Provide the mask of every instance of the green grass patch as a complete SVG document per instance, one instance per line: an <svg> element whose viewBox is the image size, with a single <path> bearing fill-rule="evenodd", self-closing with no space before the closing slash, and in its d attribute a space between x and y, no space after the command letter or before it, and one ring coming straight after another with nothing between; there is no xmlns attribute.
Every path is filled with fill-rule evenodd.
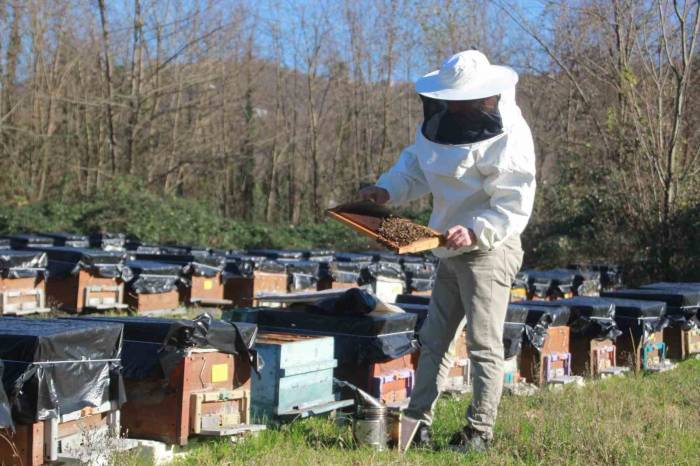
<svg viewBox="0 0 700 466"><path fill-rule="evenodd" d="M569 387L560 391L543 391L531 397L505 396L502 401L492 450L485 454L463 455L446 451L432 452L413 450L404 456L394 451L378 452L355 446L350 427L328 418L312 418L273 428L238 443L225 439L199 442L193 446L187 456L176 461L176 466L241 465L316 465L431 465L474 464L696 464L700 454L700 361L685 361L675 370L660 374L620 377L589 383L583 388ZM463 425L463 418L469 399L464 397L441 400L438 404L434 435L439 446L444 447L452 433Z"/></svg>

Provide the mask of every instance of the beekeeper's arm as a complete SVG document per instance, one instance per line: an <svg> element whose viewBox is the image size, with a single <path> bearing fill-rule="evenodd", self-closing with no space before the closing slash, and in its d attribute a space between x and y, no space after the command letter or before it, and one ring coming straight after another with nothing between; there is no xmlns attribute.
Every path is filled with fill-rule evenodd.
<svg viewBox="0 0 700 466"><path fill-rule="evenodd" d="M478 170L485 176L483 189L490 198L490 207L477 213L472 228L480 249L493 249L502 243L505 239L523 232L530 218L534 202L536 182L535 177L535 158L533 141L529 129L522 129L516 137L510 136L505 149L494 153L487 152L477 163Z"/></svg>
<svg viewBox="0 0 700 466"><path fill-rule="evenodd" d="M382 188L388 192L389 196L389 203L393 205L399 205L407 203L429 193L430 191L428 184L414 152L414 145L403 150L399 159L391 169L380 176L376 184L377 187Z"/></svg>

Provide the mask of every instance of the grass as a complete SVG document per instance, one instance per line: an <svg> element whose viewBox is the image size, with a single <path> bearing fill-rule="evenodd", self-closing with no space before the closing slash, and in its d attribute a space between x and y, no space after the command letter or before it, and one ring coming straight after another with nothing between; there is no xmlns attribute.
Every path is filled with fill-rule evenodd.
<svg viewBox="0 0 700 466"><path fill-rule="evenodd" d="M405 456L394 451L378 452L355 446L350 427L326 418L315 418L299 421L263 432L257 436L235 444L228 439L201 441L193 445L188 455L175 461L175 466L244 465L434 465L468 464L697 464L700 457L700 360L682 362L677 369L665 373L614 378L587 384L581 388L569 387L560 391L543 391L531 397L503 397L496 429L494 448L485 454L462 455L450 452L409 451ZM468 404L468 397L441 400L438 404L434 435L439 446L444 447L452 433L462 426L463 414ZM136 465L144 463L124 461Z"/></svg>

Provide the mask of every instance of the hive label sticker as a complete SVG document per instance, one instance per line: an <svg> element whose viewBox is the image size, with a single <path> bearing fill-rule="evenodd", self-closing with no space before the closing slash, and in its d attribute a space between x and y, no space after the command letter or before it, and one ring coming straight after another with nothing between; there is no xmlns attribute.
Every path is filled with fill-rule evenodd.
<svg viewBox="0 0 700 466"><path fill-rule="evenodd" d="M228 377L228 364L216 364L212 366L211 381L214 383L227 381Z"/></svg>
<svg viewBox="0 0 700 466"><path fill-rule="evenodd" d="M206 290L210 290L213 289L213 281L211 280L205 280L203 284L203 288Z"/></svg>

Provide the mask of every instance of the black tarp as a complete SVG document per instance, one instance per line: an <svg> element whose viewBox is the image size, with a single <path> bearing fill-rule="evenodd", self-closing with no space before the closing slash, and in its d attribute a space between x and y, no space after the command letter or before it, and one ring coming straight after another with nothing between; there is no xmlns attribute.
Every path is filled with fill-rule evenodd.
<svg viewBox="0 0 700 466"><path fill-rule="evenodd" d="M526 305L522 305L517 302L515 303L509 303L506 314L505 322L516 323L525 323L527 320L530 307Z"/></svg>
<svg viewBox="0 0 700 466"><path fill-rule="evenodd" d="M425 257L420 255L413 255L408 254L404 255L400 255L400 261L403 265L410 264L419 264L426 263L430 264L434 266L434 262L429 260Z"/></svg>
<svg viewBox="0 0 700 466"><path fill-rule="evenodd" d="M294 251L290 250L264 249L253 249L246 252L251 255L262 256L267 257L271 259L294 259L299 260L304 259L304 252L297 250Z"/></svg>
<svg viewBox="0 0 700 466"><path fill-rule="evenodd" d="M378 279L382 278L404 280L405 282L405 276L402 267L399 263L387 262L381 261L383 262L376 262L362 268L359 281L361 285L374 283Z"/></svg>
<svg viewBox="0 0 700 466"><path fill-rule="evenodd" d="M646 344L651 334L661 331L668 326L668 319L665 317L632 317L616 316L615 321L621 333L620 338L625 338L633 336L635 340L642 344Z"/></svg>
<svg viewBox="0 0 700 466"><path fill-rule="evenodd" d="M517 287L528 288L529 276L527 272L528 271L519 271L516 275L513 282L512 286Z"/></svg>
<svg viewBox="0 0 700 466"><path fill-rule="evenodd" d="M277 261L285 266L288 276L288 289L292 292L304 290L316 287L321 276L321 264L318 262L307 260L278 259Z"/></svg>
<svg viewBox="0 0 700 466"><path fill-rule="evenodd" d="M527 325L523 323L505 322L503 334L504 356L505 359L509 359L516 356L521 352L523 341L524 341L527 329Z"/></svg>
<svg viewBox="0 0 700 466"><path fill-rule="evenodd" d="M290 253L300 253L302 254L301 258L307 260L318 262L332 262L334 258L335 251L327 249L292 249L287 251Z"/></svg>
<svg viewBox="0 0 700 466"><path fill-rule="evenodd" d="M604 298L579 296L574 298L540 303L544 306L565 307L569 309L569 316L568 325L570 326L572 335L600 339L608 339L615 340L619 336L620 332L615 323L615 305L611 301Z"/></svg>
<svg viewBox="0 0 700 466"><path fill-rule="evenodd" d="M122 361L125 378L140 379L151 377L165 378L184 356L187 350L193 348L211 348L227 354L241 354L248 358L256 371L261 364L253 347L257 334L257 325L249 323L231 323L213 319L209 314L203 314L192 320L165 318L135 317L83 317L79 318L99 322L108 321L124 325L124 346L122 354Z"/></svg>
<svg viewBox="0 0 700 466"><path fill-rule="evenodd" d="M165 245L160 247L160 254L165 255L171 255L175 256L180 255L191 255L199 257L200 256L210 256L212 252L211 248L199 246L185 245Z"/></svg>
<svg viewBox="0 0 700 466"><path fill-rule="evenodd" d="M160 254L138 254L134 255L136 260L144 260L161 262L182 265L182 275L186 277L196 276L212 278L223 271L226 261L225 257L218 256L204 255L182 254L178 255Z"/></svg>
<svg viewBox="0 0 700 466"><path fill-rule="evenodd" d="M378 302L377 298L372 294L360 288L352 288L339 295L327 298L313 303L298 305L292 305L292 310L297 306L304 310L311 312L316 312L323 315L341 315L350 316L365 315L375 310L377 306Z"/></svg>
<svg viewBox="0 0 700 466"><path fill-rule="evenodd" d="M557 306L555 302L533 301L523 301L509 304L507 315L507 319L520 322L510 322L513 323L521 323L525 324L524 332L527 340L533 347L539 351L543 347L549 327L568 325L570 311L567 307ZM526 312L525 316L522 314Z"/></svg>
<svg viewBox="0 0 700 466"><path fill-rule="evenodd" d="M671 288L655 289L651 288L637 289L626 289L602 293L601 296L628 299L665 302L668 308L681 309L686 307L697 308L700 304L700 290L695 290L688 288L676 287L678 288Z"/></svg>
<svg viewBox="0 0 700 466"><path fill-rule="evenodd" d="M48 272L53 277L63 277L76 274L81 270L85 270L97 276L107 278L119 278L126 282L131 279L131 271L125 264L127 256L125 252L96 249L89 249L65 247L56 247L42 248L36 247L31 250L46 252L48 259Z"/></svg>
<svg viewBox="0 0 700 466"><path fill-rule="evenodd" d="M579 269L567 269L574 274L573 289L575 294L583 296L597 296L602 289L601 274L599 271Z"/></svg>
<svg viewBox="0 0 700 466"><path fill-rule="evenodd" d="M108 401L125 402L121 374L122 324L62 319L36 319L1 317L0 322L0 356L5 366L3 382L11 404L14 419L19 423L25 424L56 417L88 407L97 407Z"/></svg>
<svg viewBox="0 0 700 466"><path fill-rule="evenodd" d="M127 261L126 266L131 270L133 277L128 283L129 289L138 294L153 294L170 292L176 289L180 279L181 266L175 264L152 261L143 261L136 260L132 261Z"/></svg>
<svg viewBox="0 0 700 466"><path fill-rule="evenodd" d="M379 315L348 316L322 315L316 312L308 312L297 307L293 309L263 308L245 308L228 310L224 314L224 320L256 323L261 331L268 331L315 335L333 336L335 341L335 358L342 364L362 364L387 361L415 351L416 347L415 338L416 315L408 313L387 313Z"/></svg>
<svg viewBox="0 0 700 466"><path fill-rule="evenodd" d="M696 287L680 284L670 284L665 284L647 285L637 290L620 290L619 296L634 299L659 301L667 304L666 314L672 325L682 327L687 330L697 327L698 323L698 311L700 308L700 287ZM611 296L607 292L604 296Z"/></svg>
<svg viewBox="0 0 700 466"><path fill-rule="evenodd" d="M396 300L396 304L418 304L429 305L430 301L430 296L419 295L405 294L398 294Z"/></svg>
<svg viewBox="0 0 700 466"><path fill-rule="evenodd" d="M406 275L407 287L412 290L419 291L428 291L433 289L436 269L433 263L421 261L422 262L404 262L403 268Z"/></svg>
<svg viewBox="0 0 700 466"><path fill-rule="evenodd" d="M14 249L24 249L30 247L50 247L54 245L54 240L46 236L30 234L17 234L15 235L8 235L7 238L9 238L11 247Z"/></svg>
<svg viewBox="0 0 700 466"><path fill-rule="evenodd" d="M243 254L230 254L226 256L226 262L224 268L224 279L232 277L244 277L248 278L253 277L255 272L274 273L286 273L286 268L284 264L279 263L264 256L255 256Z"/></svg>
<svg viewBox="0 0 700 466"><path fill-rule="evenodd" d="M4 278L25 278L41 276L45 277L47 273L48 257L44 252L38 251L23 250L19 251L13 250L0 250L0 275Z"/></svg>
<svg viewBox="0 0 700 466"><path fill-rule="evenodd" d="M601 293L601 297L609 299L615 304L615 315L625 317L660 317L666 315L667 305L665 302L651 299L649 295L645 295L642 293L636 293L634 289L630 294L623 290L619 290L622 292L615 291L605 292ZM650 299L639 299L646 297Z"/></svg>
<svg viewBox="0 0 700 466"><path fill-rule="evenodd" d="M539 324L545 324L548 326L561 326L568 325L570 314L570 310L566 307L558 305L558 301L551 302L543 301L521 301L512 304L509 306L522 306L527 308L528 314L525 323L532 326Z"/></svg>
<svg viewBox="0 0 700 466"><path fill-rule="evenodd" d="M395 253L383 251L374 251L369 253L373 256L374 262L379 262L394 263L399 264L402 262L403 256Z"/></svg>
<svg viewBox="0 0 700 466"><path fill-rule="evenodd" d="M0 428L7 428L14 429L14 425L11 414L11 407L2 382L3 379L4 365L1 359L0 362Z"/></svg>
<svg viewBox="0 0 700 466"><path fill-rule="evenodd" d="M83 248L89 248L90 246L88 237L84 235L75 233L59 232L52 233L42 233L42 235L53 239L53 246L61 246Z"/></svg>
<svg viewBox="0 0 700 466"><path fill-rule="evenodd" d="M398 303L397 303L396 305L403 310L408 313L415 314L417 319L415 329L417 333L422 326L427 317L429 309L429 305L425 304Z"/></svg>
<svg viewBox="0 0 700 466"><path fill-rule="evenodd" d="M529 291L540 298L551 296L555 296L560 297L572 291L575 278L575 274L571 270L556 269L552 270L529 270L526 272L528 276L528 283Z"/></svg>
<svg viewBox="0 0 700 466"><path fill-rule="evenodd" d="M334 259L337 262L350 262L371 263L373 260L373 255L371 254L356 253L346 252L339 252L335 254Z"/></svg>
<svg viewBox="0 0 700 466"><path fill-rule="evenodd" d="M94 232L89 235L90 247L95 248L109 250L123 250L126 242L126 236L122 233Z"/></svg>
<svg viewBox="0 0 700 466"><path fill-rule="evenodd" d="M339 262L337 261L330 264L330 276L334 282L359 284L360 274L363 268L368 266L371 262Z"/></svg>
<svg viewBox="0 0 700 466"><path fill-rule="evenodd" d="M623 283L623 270L621 266L612 264L571 264L566 267L571 270L593 271L599 273L600 275L601 286L603 290L609 290L622 287Z"/></svg>

